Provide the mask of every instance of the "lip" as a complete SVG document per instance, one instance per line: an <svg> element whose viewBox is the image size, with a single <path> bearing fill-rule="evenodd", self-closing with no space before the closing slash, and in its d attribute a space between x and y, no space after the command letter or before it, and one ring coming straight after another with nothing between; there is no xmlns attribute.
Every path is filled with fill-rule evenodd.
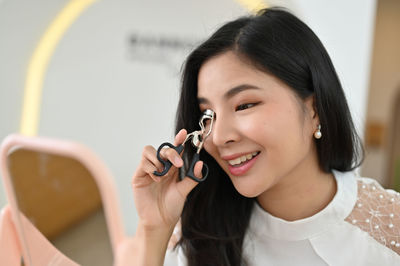
<svg viewBox="0 0 400 266"><path fill-rule="evenodd" d="M255 163L258 158L260 154L260 152L258 155L252 158L252 159L245 162L242 165L238 166L233 166L228 163L228 168L231 174L235 176L239 176L243 175L250 170Z"/></svg>
<svg viewBox="0 0 400 266"><path fill-rule="evenodd" d="M242 156L244 155L251 154L257 151L253 151L251 152L246 152L233 154L231 155L221 156L222 159L228 161L228 160L232 160Z"/></svg>

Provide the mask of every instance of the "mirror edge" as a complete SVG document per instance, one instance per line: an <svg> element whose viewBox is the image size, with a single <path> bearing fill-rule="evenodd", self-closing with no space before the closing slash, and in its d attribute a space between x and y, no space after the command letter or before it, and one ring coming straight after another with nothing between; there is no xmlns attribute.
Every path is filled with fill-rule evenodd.
<svg viewBox="0 0 400 266"><path fill-rule="evenodd" d="M73 141L42 137L29 137L17 134L10 134L3 141L0 148L1 170L8 203L10 204L12 215L20 242L22 250L23 257L29 261L29 253L23 235L21 223L18 214L18 207L16 198L8 171L7 164L7 157L10 151L15 148L26 148L32 150L38 150L62 156L67 156L80 162L92 174L100 192L101 198L103 204L107 227L111 242L112 250L115 259L117 252L117 248L124 238L124 232L121 214L115 186L113 180L112 174L106 166L97 155L84 145Z"/></svg>

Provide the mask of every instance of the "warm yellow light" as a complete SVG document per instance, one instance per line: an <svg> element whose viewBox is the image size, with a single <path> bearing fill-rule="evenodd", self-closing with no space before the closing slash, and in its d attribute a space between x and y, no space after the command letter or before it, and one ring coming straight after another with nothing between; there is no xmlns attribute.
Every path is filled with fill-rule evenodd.
<svg viewBox="0 0 400 266"><path fill-rule="evenodd" d="M243 7L252 12L255 13L260 10L264 8L267 8L268 6L265 1L261 0L236 0L237 2L243 6Z"/></svg>
<svg viewBox="0 0 400 266"><path fill-rule="evenodd" d="M24 95L20 128L20 133L24 135L33 136L37 134L39 122L42 87L48 64L52 56L57 45L66 31L82 12L97 0L72 0L64 7L47 29L35 49L28 65L28 69L25 84Z"/></svg>

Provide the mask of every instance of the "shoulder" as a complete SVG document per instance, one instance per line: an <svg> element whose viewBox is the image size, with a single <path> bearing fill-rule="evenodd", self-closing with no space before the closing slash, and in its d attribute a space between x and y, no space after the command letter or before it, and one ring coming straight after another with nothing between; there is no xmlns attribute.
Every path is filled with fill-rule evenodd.
<svg viewBox="0 0 400 266"><path fill-rule="evenodd" d="M377 241L400 255L400 193L391 190L385 189L375 180L370 178L357 177L357 200L351 213L345 220L355 226L366 232Z"/></svg>

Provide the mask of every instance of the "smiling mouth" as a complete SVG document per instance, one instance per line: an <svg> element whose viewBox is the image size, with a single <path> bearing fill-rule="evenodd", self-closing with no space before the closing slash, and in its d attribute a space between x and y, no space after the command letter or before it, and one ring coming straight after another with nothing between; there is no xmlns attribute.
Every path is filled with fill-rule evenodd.
<svg viewBox="0 0 400 266"><path fill-rule="evenodd" d="M228 162L231 167L239 167L243 165L247 162L254 158L255 157L260 153L258 150L257 152L249 153L232 160L229 160Z"/></svg>

